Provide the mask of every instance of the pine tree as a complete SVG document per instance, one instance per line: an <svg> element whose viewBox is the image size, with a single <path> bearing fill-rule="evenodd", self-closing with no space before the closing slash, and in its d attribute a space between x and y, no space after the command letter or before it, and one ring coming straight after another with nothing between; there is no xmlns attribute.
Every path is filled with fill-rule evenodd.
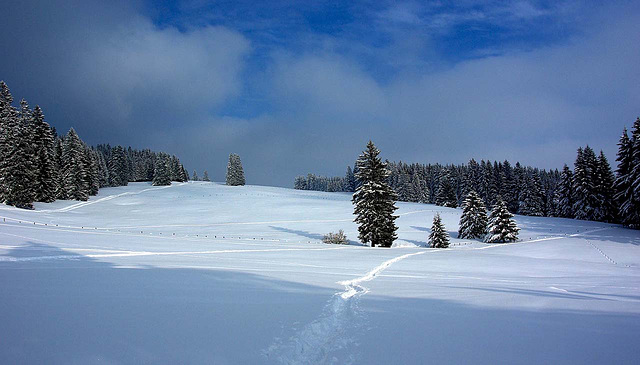
<svg viewBox="0 0 640 365"><path fill-rule="evenodd" d="M632 206L633 191L631 181L631 172L633 168L633 144L629 137L625 128L621 137L618 143L619 146L616 160L618 164L616 171L616 179L614 185L614 197L616 205L619 207L619 216L622 223L628 225L631 223L629 218L632 216L630 209Z"/></svg>
<svg viewBox="0 0 640 365"><path fill-rule="evenodd" d="M56 171L55 162L53 154L54 140L49 124L44 119L44 115L40 107L36 106L33 112L33 116L35 151L35 179L34 184L35 196L35 200L41 202L53 202L56 198Z"/></svg>
<svg viewBox="0 0 640 365"><path fill-rule="evenodd" d="M439 213L434 216L433 222L429 236L428 241L429 246L433 248L447 248L449 245L449 235L444 226L442 222Z"/></svg>
<svg viewBox="0 0 640 365"><path fill-rule="evenodd" d="M164 186L171 185L170 173L169 171L170 165L169 167L170 162L168 158L164 153L159 153L156 159L154 171L154 177L152 183L153 186Z"/></svg>
<svg viewBox="0 0 640 365"><path fill-rule="evenodd" d="M230 186L236 186L245 185L245 179L242 164L240 158L240 156L234 153L230 153L229 160L227 168L226 180L226 184Z"/></svg>
<svg viewBox="0 0 640 365"><path fill-rule="evenodd" d="M192 180L195 181L199 181L199 178L197 174L196 170L194 170L192 176Z"/></svg>
<svg viewBox="0 0 640 365"><path fill-rule="evenodd" d="M345 190L348 192L355 192L356 186L356 179L355 175L350 166L347 166L347 168L345 176Z"/></svg>
<svg viewBox="0 0 640 365"><path fill-rule="evenodd" d="M21 110L19 114L7 101L11 99L10 95L2 95L5 100L2 112L3 128L7 129L2 131L5 154L2 164L2 170L4 190L4 199L7 204L21 208L32 209L35 198L35 191L33 185L35 178L34 150L31 120L31 112L28 108L28 104L22 99L21 104ZM6 89L3 93L9 92Z"/></svg>
<svg viewBox="0 0 640 365"><path fill-rule="evenodd" d="M439 185L438 190L436 196L436 205L453 208L457 207L457 199L455 190L451 181L451 176L449 170L444 170L441 175L439 181Z"/></svg>
<svg viewBox="0 0 640 365"><path fill-rule="evenodd" d="M574 218L573 207L573 191L572 187L573 183L573 174L569 167L565 164L562 172L560 182L558 188L558 215L561 217L570 218Z"/></svg>
<svg viewBox="0 0 640 365"><path fill-rule="evenodd" d="M202 181L206 181L209 182L210 180L207 170L204 170Z"/></svg>
<svg viewBox="0 0 640 365"><path fill-rule="evenodd" d="M116 146L111 150L111 154L108 166L110 182L110 186L116 187L119 186L128 186L128 179L129 175L128 170L129 168L125 149L121 146Z"/></svg>
<svg viewBox="0 0 640 365"><path fill-rule="evenodd" d="M458 233L458 238L484 238L487 232L487 223L488 225L486 208L483 201L475 191L470 190L463 204L463 211L460 220L460 225Z"/></svg>
<svg viewBox="0 0 640 365"><path fill-rule="evenodd" d="M489 217L489 224L488 233L485 237L485 242L492 243L498 243L513 242L517 241L519 229L516 224L512 219L513 215L508 210L505 202L499 197L498 197Z"/></svg>
<svg viewBox="0 0 640 365"><path fill-rule="evenodd" d="M70 199L85 201L88 200L88 195L89 187L86 180L87 172L87 168L84 163L85 159L84 152L85 148L83 143L73 128L71 128L68 133L63 143L62 160L63 166L62 170L65 195Z"/></svg>
<svg viewBox="0 0 640 365"><path fill-rule="evenodd" d="M8 87L4 81L0 81L0 203L6 201L9 167L9 157L16 142L17 134L17 122L16 117L17 113L14 107L12 106L13 98Z"/></svg>
<svg viewBox="0 0 640 365"><path fill-rule="evenodd" d="M605 222L613 222L615 219L615 208L613 194L614 177L607 159L603 152L601 150L597 162L597 178L595 187L597 196L599 202L594 213L594 220Z"/></svg>
<svg viewBox="0 0 640 365"><path fill-rule="evenodd" d="M575 218L585 220L593 220L595 216L595 210L597 207L598 201L595 188L597 160L593 151L588 145L584 149L580 148L578 154L575 164L573 180L574 206Z"/></svg>
<svg viewBox="0 0 640 365"><path fill-rule="evenodd" d="M523 215L534 216L544 216L543 195L540 180L536 172L533 171L529 174L525 175L521 182L520 195L520 204L519 213Z"/></svg>
<svg viewBox="0 0 640 365"><path fill-rule="evenodd" d="M358 169L356 176L360 183L352 197L352 201L355 206L354 211L356 217L355 221L358 225L359 237L363 243L370 243L371 247L391 247L396 237L397 227L394 222L397 217L392 214L397 209L394 202L397 198L396 194L387 182L390 172L378 156L380 152L370 140L366 149L359 157L356 163Z"/></svg>
<svg viewBox="0 0 640 365"><path fill-rule="evenodd" d="M632 132L631 141L631 169L629 175L630 191L631 189L629 200L624 203L624 210L626 214L624 217L625 224L632 228L640 229L640 117L636 119Z"/></svg>

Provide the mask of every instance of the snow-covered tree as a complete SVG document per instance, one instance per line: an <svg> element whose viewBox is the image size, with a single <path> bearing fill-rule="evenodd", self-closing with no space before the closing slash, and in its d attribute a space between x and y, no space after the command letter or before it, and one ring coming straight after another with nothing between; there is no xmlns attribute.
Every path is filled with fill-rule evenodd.
<svg viewBox="0 0 640 365"><path fill-rule="evenodd" d="M501 198L497 198L497 200L489 217L489 226L487 235L485 237L484 241L490 243L498 243L513 242L517 241L519 229L512 217L514 216L508 210L505 202Z"/></svg>
<svg viewBox="0 0 640 365"><path fill-rule="evenodd" d="M435 200L436 200L436 205L453 208L457 207L457 201L456 192L452 183L451 178L450 172L448 170L444 170L441 175L439 179L439 184Z"/></svg>
<svg viewBox="0 0 640 365"><path fill-rule="evenodd" d="M36 177L35 160L31 120L31 112L28 108L28 104L22 99L21 104L21 111L17 112L10 104L11 96L7 89L2 91L3 104L1 112L2 120L2 148L4 155L1 165L4 200L7 204L22 208L33 209L32 203L35 199L35 192L33 184Z"/></svg>
<svg viewBox="0 0 640 365"><path fill-rule="evenodd" d="M44 119L44 115L40 107L36 106L33 112L33 118L35 150L35 179L34 184L35 196L35 200L41 202L53 202L56 198L56 168L53 154L54 150L54 138L50 126Z"/></svg>
<svg viewBox="0 0 640 365"><path fill-rule="evenodd" d="M370 243L371 247L391 247L396 237L397 227L394 222L397 217L392 214L397 209L395 206L396 194L387 182L390 172L378 156L380 152L370 140L366 149L359 157L356 163L357 169L356 177L360 183L352 197L352 201L355 206L354 211L356 217L355 221L358 225L359 237L363 243Z"/></svg>
<svg viewBox="0 0 640 365"><path fill-rule="evenodd" d="M563 168L557 192L558 192L558 215L561 217L570 218L574 218L573 207L573 173L566 164L563 167Z"/></svg>
<svg viewBox="0 0 640 365"><path fill-rule="evenodd" d="M151 185L158 186L162 186L171 185L171 181L169 169L169 164L170 162L167 155L160 153L156 159L154 171L154 177Z"/></svg>
<svg viewBox="0 0 640 365"><path fill-rule="evenodd" d="M622 211L625 213L623 223L632 228L640 229L640 118L637 118L634 124L630 141L631 145L631 166L628 179L630 186L629 198L623 203Z"/></svg>
<svg viewBox="0 0 640 365"><path fill-rule="evenodd" d="M111 155L108 166L110 181L110 186L127 186L129 173L128 172L128 161L127 156L125 150L122 146L115 146L111 151Z"/></svg>
<svg viewBox="0 0 640 365"><path fill-rule="evenodd" d="M208 181L206 182L210 181L210 180L207 170L204 170L203 175L202 181Z"/></svg>
<svg viewBox="0 0 640 365"><path fill-rule="evenodd" d="M542 189L540 180L536 171L531 171L530 173L525 175L521 181L519 209L518 210L519 214L531 216L544 216L544 206Z"/></svg>
<svg viewBox="0 0 640 365"><path fill-rule="evenodd" d="M434 217L433 222L429 236L428 241L429 246L433 248L446 248L450 245L449 239L449 235L444 226L441 219L440 215L436 214Z"/></svg>
<svg viewBox="0 0 640 365"><path fill-rule="evenodd" d="M619 216L622 223L626 225L630 225L630 220L631 214L630 209L632 206L633 191L631 181L631 172L633 168L633 144L628 135L626 128L625 127L623 133L618 143L618 151L616 160L618 163L616 171L616 177L614 185L614 196L615 202L619 208Z"/></svg>
<svg viewBox="0 0 640 365"><path fill-rule="evenodd" d="M589 220L593 220L595 216L595 210L598 204L595 185L596 185L597 161L595 154L588 145L583 149L579 147L577 158L575 163L573 179L574 204L573 206L576 219Z"/></svg>
<svg viewBox="0 0 640 365"><path fill-rule="evenodd" d="M240 156L234 153L230 153L226 176L226 184L232 186L245 185L245 179L242 165L241 161Z"/></svg>
<svg viewBox="0 0 640 365"><path fill-rule="evenodd" d="M350 166L347 166L347 168L345 176L345 190L348 192L355 192L356 186L357 184L355 175Z"/></svg>
<svg viewBox="0 0 640 365"><path fill-rule="evenodd" d="M487 232L487 226L488 222L486 208L483 201L475 191L470 190L466 198L463 203L463 211L460 220L460 224L458 234L458 238L484 238Z"/></svg>
<svg viewBox="0 0 640 365"><path fill-rule="evenodd" d="M63 143L62 160L63 188L65 191L65 196L69 199L85 201L88 200L89 192L89 187L86 180L87 168L84 163L85 157L85 145L72 127L65 138Z"/></svg>
<svg viewBox="0 0 640 365"><path fill-rule="evenodd" d="M598 204L595 210L593 219L602 222L614 222L616 215L616 209L613 196L614 192L613 188L614 184L614 176L608 161L606 157L601 150L597 160L596 173L596 183L595 188L598 200Z"/></svg>
<svg viewBox="0 0 640 365"><path fill-rule="evenodd" d="M199 177L196 170L194 170L192 176L192 180L195 181L199 181Z"/></svg>

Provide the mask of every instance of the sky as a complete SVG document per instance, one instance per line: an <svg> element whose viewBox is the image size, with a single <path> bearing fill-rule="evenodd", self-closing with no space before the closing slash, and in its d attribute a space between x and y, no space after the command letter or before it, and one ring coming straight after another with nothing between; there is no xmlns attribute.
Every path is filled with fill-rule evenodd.
<svg viewBox="0 0 640 365"><path fill-rule="evenodd" d="M128 145L176 154L190 172L207 170L214 181L223 181L229 153L240 154L248 184L292 186L294 177L311 173L333 176L343 175L347 165L352 165L370 138L381 150L382 159L426 163L463 163L471 159L508 160L542 168L558 168L574 162L577 148L587 144L605 152L614 168L616 145L623 128L640 116L640 2L636 1L408 1L223 1L65 0L35 1L1 1L3 28L0 34L0 79L8 83L14 97L42 107L48 122L63 134L72 126L88 144Z"/></svg>

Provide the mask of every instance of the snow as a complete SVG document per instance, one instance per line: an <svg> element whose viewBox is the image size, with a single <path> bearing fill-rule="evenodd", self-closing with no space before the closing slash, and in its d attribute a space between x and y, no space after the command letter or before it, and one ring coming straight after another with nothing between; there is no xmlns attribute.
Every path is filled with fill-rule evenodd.
<svg viewBox="0 0 640 365"><path fill-rule="evenodd" d="M70 364L117 363L486 363L637 363L640 351L636 345L640 326L640 232L609 224L554 218L516 216L521 241L511 244L486 244L476 240L451 239L450 249L424 248L434 214L439 213L447 230L455 238L461 210L414 203L398 203L398 240L392 249L360 247L349 195L256 186L227 186L214 183L194 182L161 187L135 182L126 187L100 189L100 194L86 202L62 201L36 205L35 212L0 206L0 363L61 363ZM341 229L351 241L351 245L322 245L322 235Z"/></svg>

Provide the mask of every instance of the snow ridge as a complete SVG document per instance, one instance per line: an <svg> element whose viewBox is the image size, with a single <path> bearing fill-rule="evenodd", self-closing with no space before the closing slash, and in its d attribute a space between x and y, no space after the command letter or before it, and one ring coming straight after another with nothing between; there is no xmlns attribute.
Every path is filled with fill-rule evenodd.
<svg viewBox="0 0 640 365"><path fill-rule="evenodd" d="M422 251L399 256L386 261L371 270L364 275L355 279L337 282L345 287L344 291L335 294L325 307L324 314L318 319L307 325L290 338L288 342L284 344L277 341L264 352L266 356L281 363L290 364L350 364L356 361L354 351L343 351L350 345L354 343L354 339L350 338L346 335L348 328L358 325L356 320L361 317L358 305L359 297L369 292L369 289L360 284L372 280L378 275L393 264L411 256L423 254L429 251ZM344 353L345 358L339 359L340 352Z"/></svg>

